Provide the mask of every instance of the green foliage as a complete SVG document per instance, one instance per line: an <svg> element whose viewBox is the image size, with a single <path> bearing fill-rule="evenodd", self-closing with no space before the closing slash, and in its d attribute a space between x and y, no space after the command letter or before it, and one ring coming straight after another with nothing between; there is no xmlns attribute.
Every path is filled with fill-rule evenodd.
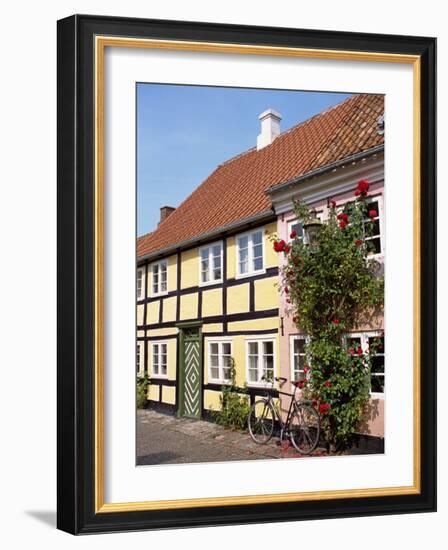
<svg viewBox="0 0 448 550"><path fill-rule="evenodd" d="M236 373L234 361L232 357L231 362L231 385L222 386L222 392L220 398L221 409L215 412L215 418L217 423L228 428L236 430L245 430L247 426L247 420L250 410L250 403L247 394L246 388L238 388L235 381Z"/></svg>
<svg viewBox="0 0 448 550"><path fill-rule="evenodd" d="M348 445L357 426L362 419L364 406L368 398L371 363L375 345L366 353L345 349L343 335L383 307L384 280L378 276L379 264L371 256L372 251L366 237L372 234L373 224L369 219L369 211L365 198L367 192L359 193L359 198L345 206L344 212L338 216L334 203L331 207L329 219L323 223L318 236L318 246L313 248L294 238L290 247L283 250L287 261L282 271L283 291L287 293L294 322L310 337L305 350L309 359L310 369L305 389L306 396L315 400L322 414L322 428L327 441L338 449ZM308 207L300 201L295 201L295 212L298 218L306 221L311 217Z"/></svg>
<svg viewBox="0 0 448 550"><path fill-rule="evenodd" d="M137 383L136 398L137 408L142 409L146 408L147 404L147 389L150 383L150 378L146 374L142 377L137 377Z"/></svg>

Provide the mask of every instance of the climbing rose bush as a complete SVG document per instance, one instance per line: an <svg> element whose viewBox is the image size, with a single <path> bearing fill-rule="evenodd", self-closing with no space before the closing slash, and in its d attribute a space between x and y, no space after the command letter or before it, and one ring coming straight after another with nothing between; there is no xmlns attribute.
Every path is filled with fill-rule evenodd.
<svg viewBox="0 0 448 550"><path fill-rule="evenodd" d="M364 353L361 348L347 349L344 343L344 334L355 329L359 323L383 307L384 278L377 276L379 264L370 256L374 248L366 239L373 233L373 218L378 214L373 210L369 211L367 202L369 183L362 179L354 191L354 200L345 205L342 212L337 212L335 200L329 201L329 219L323 222L318 238L318 248L312 249L295 236L289 244L282 241L274 241L274 249L284 256L285 261L282 270L282 292L287 295L288 313L298 327L310 337L305 349L308 360L306 380L302 386L304 395L314 401L321 415L323 433L328 443L335 449L342 449L350 443L356 429L363 417L363 410L369 396L370 370L377 343ZM310 219L309 208L298 199L293 205L297 218L306 221Z"/></svg>

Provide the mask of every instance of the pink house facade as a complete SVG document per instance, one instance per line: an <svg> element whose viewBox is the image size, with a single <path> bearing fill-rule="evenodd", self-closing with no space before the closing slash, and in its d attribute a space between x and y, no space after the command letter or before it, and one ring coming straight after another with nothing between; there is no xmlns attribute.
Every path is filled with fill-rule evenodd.
<svg viewBox="0 0 448 550"><path fill-rule="evenodd" d="M342 208L345 203L354 199L354 193L359 179L365 179L370 183L369 200L372 206L378 213L375 223L375 231L371 239L375 249L374 258L379 261L383 273L385 255L384 150L382 145L324 167L299 178L271 187L268 192L277 217L277 229L279 238L289 242L291 230L295 230L300 238L303 234L302 224L293 211L293 200L298 197L316 210L319 219L324 220L329 216L329 200L335 200L337 209ZM307 362L304 351L306 336L293 322L292 315L286 296L281 294L279 314L280 320L279 340L280 352L280 375L290 381L298 380L304 377L303 369ZM358 427L359 434L383 438L385 418L384 411L385 388L384 343L381 352L375 357L372 371L370 397L366 410L368 420ZM385 326L383 315L370 316L367 321L345 336L347 347L360 346L366 351L372 338L382 337ZM290 403L286 400L282 405L282 410Z"/></svg>

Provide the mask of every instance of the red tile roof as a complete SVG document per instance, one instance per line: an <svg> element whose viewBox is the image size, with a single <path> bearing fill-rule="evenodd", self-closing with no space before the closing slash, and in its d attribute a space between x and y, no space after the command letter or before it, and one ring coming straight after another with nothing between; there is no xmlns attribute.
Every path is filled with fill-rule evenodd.
<svg viewBox="0 0 448 550"><path fill-rule="evenodd" d="M272 186L305 174L356 153L368 150L384 143L384 136L377 133L378 117L384 113L384 99L382 95L356 95L284 132L271 144L258 151L253 148L221 164L167 219L160 223L156 230L137 239L137 256L142 257L225 226L267 211L272 207L265 191Z"/></svg>

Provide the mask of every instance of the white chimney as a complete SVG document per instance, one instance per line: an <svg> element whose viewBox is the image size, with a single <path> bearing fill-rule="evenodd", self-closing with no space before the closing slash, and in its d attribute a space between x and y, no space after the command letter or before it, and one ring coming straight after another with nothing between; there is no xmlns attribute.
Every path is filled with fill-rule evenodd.
<svg viewBox="0 0 448 550"><path fill-rule="evenodd" d="M261 122L261 132L257 138L257 151L272 143L276 137L280 134L280 125L281 115L277 112L272 109L268 109L259 115L259 119Z"/></svg>

